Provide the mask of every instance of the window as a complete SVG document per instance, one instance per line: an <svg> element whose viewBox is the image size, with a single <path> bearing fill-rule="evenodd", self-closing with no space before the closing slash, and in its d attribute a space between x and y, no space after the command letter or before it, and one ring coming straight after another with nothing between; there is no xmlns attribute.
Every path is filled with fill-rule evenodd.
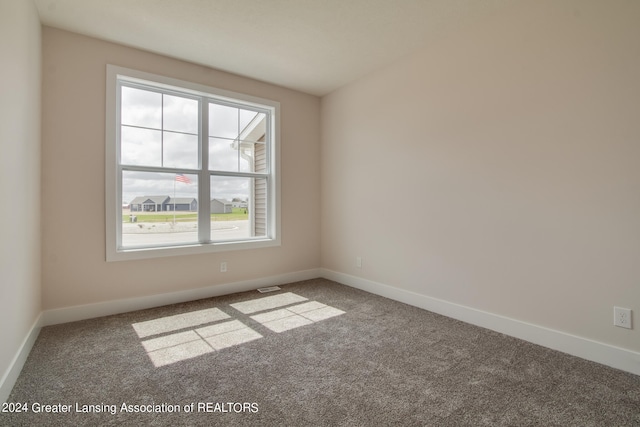
<svg viewBox="0 0 640 427"><path fill-rule="evenodd" d="M278 121L279 103L110 65L107 69L107 114L106 157L107 261L123 260L279 245L278 172Z"/></svg>

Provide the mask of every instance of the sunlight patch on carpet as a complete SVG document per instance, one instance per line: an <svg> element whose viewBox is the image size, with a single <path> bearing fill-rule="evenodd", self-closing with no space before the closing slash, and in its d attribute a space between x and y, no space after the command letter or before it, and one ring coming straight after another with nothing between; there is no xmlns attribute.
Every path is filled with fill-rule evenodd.
<svg viewBox="0 0 640 427"><path fill-rule="evenodd" d="M262 335L248 327L238 320L231 321L198 329L195 331L206 340L213 349L218 350L262 338Z"/></svg>
<svg viewBox="0 0 640 427"><path fill-rule="evenodd" d="M132 326L140 338L144 338L150 336L187 328L193 327L229 318L231 317L217 308L211 308L202 310L179 314L143 322L135 323Z"/></svg>
<svg viewBox="0 0 640 427"><path fill-rule="evenodd" d="M260 339L264 337L241 321L232 317L218 308L210 308L131 324L141 341L142 346L155 367L161 367ZM229 305L243 314L258 313L248 317L273 332L279 333L314 323L344 314L342 310L314 301L293 293L289 292Z"/></svg>
<svg viewBox="0 0 640 427"><path fill-rule="evenodd" d="M315 301L311 301L306 303L293 306L252 316L251 319L255 320L271 330L278 333L299 327L312 324L326 319L344 314L345 312L336 308Z"/></svg>
<svg viewBox="0 0 640 427"><path fill-rule="evenodd" d="M146 340L141 343L154 365L158 367L189 359L226 348L262 338L262 335L248 327L238 320L233 320L214 325Z"/></svg>
<svg viewBox="0 0 640 427"><path fill-rule="evenodd" d="M249 314L285 306L303 301L307 301L307 298L298 295L290 292L281 294L257 299L231 304L232 307L244 314Z"/></svg>
<svg viewBox="0 0 640 427"><path fill-rule="evenodd" d="M186 342L176 345L164 348L161 348L147 353L154 365L154 366L159 367L200 356L214 351L208 344L198 337L196 340Z"/></svg>

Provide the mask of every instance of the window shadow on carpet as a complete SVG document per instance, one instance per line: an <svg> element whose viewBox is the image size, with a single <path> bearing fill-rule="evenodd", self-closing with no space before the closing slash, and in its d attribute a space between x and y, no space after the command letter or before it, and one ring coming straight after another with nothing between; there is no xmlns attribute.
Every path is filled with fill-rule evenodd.
<svg viewBox="0 0 640 427"><path fill-rule="evenodd" d="M216 307L159 318L131 324L141 341L141 344L155 367L160 367L196 357L263 338L262 334L254 330L241 321ZM241 315L251 315L250 319L262 325L272 332L280 333L303 326L307 326L346 313L341 310L316 301L311 301L306 298L291 292L249 300L229 305Z"/></svg>

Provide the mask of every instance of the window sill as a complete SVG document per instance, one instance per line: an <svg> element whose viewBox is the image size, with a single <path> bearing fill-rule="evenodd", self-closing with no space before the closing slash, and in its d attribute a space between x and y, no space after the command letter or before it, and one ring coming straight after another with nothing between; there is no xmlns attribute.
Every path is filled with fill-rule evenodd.
<svg viewBox="0 0 640 427"><path fill-rule="evenodd" d="M260 249L264 248L280 246L280 239L259 239L259 240L225 242L210 243L206 244L200 243L176 246L159 247L149 248L131 248L115 250L107 250L106 262L137 260L179 256L233 251L238 250Z"/></svg>

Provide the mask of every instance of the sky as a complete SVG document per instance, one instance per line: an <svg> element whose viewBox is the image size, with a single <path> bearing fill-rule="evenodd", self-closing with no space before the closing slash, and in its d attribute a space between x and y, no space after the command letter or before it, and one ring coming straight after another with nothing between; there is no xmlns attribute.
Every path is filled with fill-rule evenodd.
<svg viewBox="0 0 640 427"><path fill-rule="evenodd" d="M175 96L122 85L121 102L121 164L125 165L197 169L199 164L198 143L198 120L199 100L185 96ZM232 106L209 103L209 122L209 170L240 172L251 172L253 146L257 143L255 134L246 135L246 129L252 129L259 122L264 126L265 114ZM134 171L123 171L123 205L138 196L165 195L179 197L197 197L198 175L185 172L191 183L177 182L175 173L157 173ZM231 200L235 197L248 198L249 178L225 177L211 177L211 198L222 198ZM240 134L243 138L239 151L237 140Z"/></svg>

